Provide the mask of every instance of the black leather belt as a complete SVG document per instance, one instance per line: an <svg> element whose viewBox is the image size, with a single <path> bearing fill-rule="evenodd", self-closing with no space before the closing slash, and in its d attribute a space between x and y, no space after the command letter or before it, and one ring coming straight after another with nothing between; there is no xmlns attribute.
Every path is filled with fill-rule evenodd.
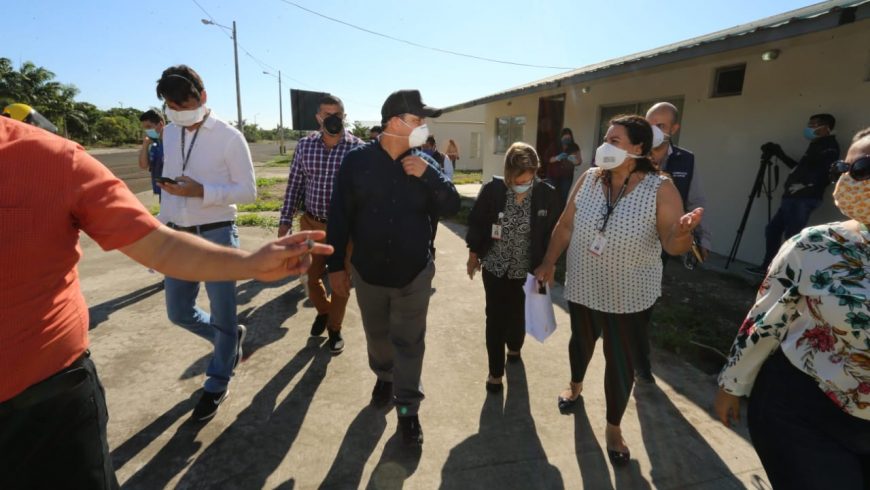
<svg viewBox="0 0 870 490"><path fill-rule="evenodd" d="M323 218L316 216L309 212L305 212L305 215L311 219L315 220L317 222L324 224L326 224L328 220L325 218Z"/></svg>
<svg viewBox="0 0 870 490"><path fill-rule="evenodd" d="M224 221L222 222L218 222L200 225L185 227L179 226L171 222L166 225L175 230L196 234L200 234L204 232L234 225L234 221Z"/></svg>
<svg viewBox="0 0 870 490"><path fill-rule="evenodd" d="M15 397L0 403L0 415L23 410L49 399L74 389L87 379L88 373L82 366L85 359L89 357L90 351L85 351L82 355L66 368L46 379L29 387Z"/></svg>

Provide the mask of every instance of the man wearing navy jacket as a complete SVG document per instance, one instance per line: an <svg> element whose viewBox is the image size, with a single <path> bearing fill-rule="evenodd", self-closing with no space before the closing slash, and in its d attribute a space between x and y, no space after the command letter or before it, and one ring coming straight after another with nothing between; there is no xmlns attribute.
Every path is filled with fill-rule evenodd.
<svg viewBox="0 0 870 490"><path fill-rule="evenodd" d="M646 121L662 130L669 145L666 157L660 169L670 175L682 198L686 212L702 207L706 209L707 202L695 162L694 154L686 149L675 146L670 141L679 130L681 126L678 122L678 110L674 105L667 102L660 102L653 105L646 114ZM711 235L709 230L702 222L695 231L702 256L705 260L711 247Z"/></svg>
<svg viewBox="0 0 870 490"><path fill-rule="evenodd" d="M647 121L652 125L661 129L668 144L667 152L662 160L661 170L670 175L682 198L684 210L688 212L700 207L706 209L706 198L703 192L695 163L694 154L687 150L673 145L671 138L681 129L678 120L678 110L674 105L666 102L660 102L653 105L646 114ZM638 336L638 353L635 361L637 382L650 384L655 382L651 372L651 368L649 356L650 350L650 345L647 332L643 331ZM699 246L702 258L706 259L710 248L710 233L703 223L695 229L695 236ZM667 255L663 254L663 260L667 260Z"/></svg>
<svg viewBox="0 0 870 490"><path fill-rule="evenodd" d="M329 280L335 294L347 296L352 275L367 341L369 364L377 379L372 395L372 404L379 408L395 402L403 441L410 446L421 446L423 435L417 414L423 393L420 381L425 345L426 320L434 273L432 237L435 218L454 215L460 209L460 198L454 186L429 156L415 149L426 142L428 130L424 120L428 117L438 117L443 111L424 105L417 90L400 90L390 95L382 107L382 132L378 139L347 153L337 173L330 206L327 227L328 242L342 248L335 251L339 259L327 261ZM348 241L354 243L350 261L352 273L346 270L345 258Z"/></svg>

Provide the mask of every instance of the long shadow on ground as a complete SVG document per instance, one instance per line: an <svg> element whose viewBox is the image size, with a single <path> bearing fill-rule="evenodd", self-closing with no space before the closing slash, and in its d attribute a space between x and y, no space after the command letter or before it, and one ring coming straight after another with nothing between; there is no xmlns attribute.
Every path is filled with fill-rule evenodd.
<svg viewBox="0 0 870 490"><path fill-rule="evenodd" d="M549 463L539 438L530 412L528 386L524 366L521 360L506 365L507 393L505 398L500 394L488 394L481 410L479 431L452 449L442 470L442 489L540 488L555 489L565 488L559 469Z"/></svg>
<svg viewBox="0 0 870 490"><path fill-rule="evenodd" d="M99 325L108 320L112 313L137 303L146 299L163 290L163 282L161 281L146 287L137 290L89 308L89 330L96 329Z"/></svg>
<svg viewBox="0 0 870 490"><path fill-rule="evenodd" d="M328 364L332 356L319 339L311 339L308 346L299 351L254 397L250 405L240 413L238 417L194 462L179 483L178 488L263 488L267 480L287 455L297 437L314 396L326 374ZM303 369L304 373L284 399L279 401L278 396Z"/></svg>

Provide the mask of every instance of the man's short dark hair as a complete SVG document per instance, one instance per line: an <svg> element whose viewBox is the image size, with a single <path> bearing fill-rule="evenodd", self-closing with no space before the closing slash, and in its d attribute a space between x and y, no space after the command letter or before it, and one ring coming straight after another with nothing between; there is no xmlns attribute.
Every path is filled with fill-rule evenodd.
<svg viewBox="0 0 870 490"><path fill-rule="evenodd" d="M325 105L335 105L340 107L341 113L345 113L345 109L343 103L340 98L331 94L324 94L320 99L318 107Z"/></svg>
<svg viewBox="0 0 870 490"><path fill-rule="evenodd" d="M436 141L434 137L434 136L431 135L427 137L426 142L428 144L433 146L436 145Z"/></svg>
<svg viewBox="0 0 870 490"><path fill-rule="evenodd" d="M201 102L201 95L204 90L204 85L202 80L196 71L186 65L178 65L165 69L158 81L156 90L158 99L168 101L178 105L184 104L188 99L193 98Z"/></svg>
<svg viewBox="0 0 870 490"><path fill-rule="evenodd" d="M139 118L140 122L144 122L146 121L150 122L154 124L159 124L164 123L163 116L154 109L149 109L141 114Z"/></svg>
<svg viewBox="0 0 870 490"><path fill-rule="evenodd" d="M383 132L383 128L381 126L377 125L376 125L372 127L371 127L369 131L372 132L381 133Z"/></svg>
<svg viewBox="0 0 870 490"><path fill-rule="evenodd" d="M825 126L830 130L834 129L836 121L833 115L826 113L822 113L820 114L815 114L810 117L810 120L815 120Z"/></svg>

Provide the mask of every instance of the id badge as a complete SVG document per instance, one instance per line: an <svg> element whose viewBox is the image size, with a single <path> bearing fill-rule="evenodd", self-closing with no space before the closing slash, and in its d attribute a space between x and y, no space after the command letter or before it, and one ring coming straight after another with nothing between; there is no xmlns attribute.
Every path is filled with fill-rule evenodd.
<svg viewBox="0 0 870 490"><path fill-rule="evenodd" d="M598 256L602 255L607 242L607 241L603 234L599 233L589 246L589 251L594 255Z"/></svg>
<svg viewBox="0 0 870 490"><path fill-rule="evenodd" d="M495 240L501 240L502 236L502 226L498 224L492 224L491 238Z"/></svg>

